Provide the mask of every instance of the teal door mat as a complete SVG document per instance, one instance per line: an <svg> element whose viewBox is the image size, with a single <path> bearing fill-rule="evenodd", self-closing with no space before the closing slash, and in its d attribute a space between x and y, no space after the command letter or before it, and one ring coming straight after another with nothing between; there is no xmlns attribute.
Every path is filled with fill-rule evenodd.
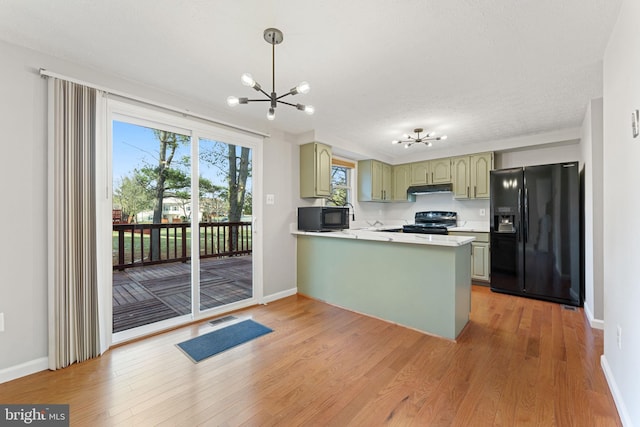
<svg viewBox="0 0 640 427"><path fill-rule="evenodd" d="M273 330L255 321L248 319L183 342L176 345L191 359L196 363L229 349L237 346L274 331Z"/></svg>

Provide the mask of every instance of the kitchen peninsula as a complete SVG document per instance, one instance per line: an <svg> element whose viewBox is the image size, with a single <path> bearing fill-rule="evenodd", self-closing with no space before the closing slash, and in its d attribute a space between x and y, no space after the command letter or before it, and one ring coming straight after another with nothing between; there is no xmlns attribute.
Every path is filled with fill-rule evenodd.
<svg viewBox="0 0 640 427"><path fill-rule="evenodd" d="M470 260L473 237L409 234L370 230L346 230L320 233L292 230L297 236L297 284L299 293L338 306L449 339L455 339L469 320L471 293Z"/></svg>

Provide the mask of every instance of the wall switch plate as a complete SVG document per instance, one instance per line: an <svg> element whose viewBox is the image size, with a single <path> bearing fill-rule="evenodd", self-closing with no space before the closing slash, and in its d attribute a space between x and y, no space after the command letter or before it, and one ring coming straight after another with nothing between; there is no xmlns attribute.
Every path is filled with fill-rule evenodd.
<svg viewBox="0 0 640 427"><path fill-rule="evenodd" d="M4 321L4 313L0 313L0 332L3 332L5 328Z"/></svg>
<svg viewBox="0 0 640 427"><path fill-rule="evenodd" d="M480 209L479 214L481 216L485 216L486 214L486 210L484 209Z"/></svg>
<svg viewBox="0 0 640 427"><path fill-rule="evenodd" d="M275 195L273 194L267 194L266 197L266 204L269 205L274 205L275 203Z"/></svg>
<svg viewBox="0 0 640 427"><path fill-rule="evenodd" d="M619 324L617 327L617 344L619 349L621 350L622 346L621 338L622 330L621 332L621 327Z"/></svg>

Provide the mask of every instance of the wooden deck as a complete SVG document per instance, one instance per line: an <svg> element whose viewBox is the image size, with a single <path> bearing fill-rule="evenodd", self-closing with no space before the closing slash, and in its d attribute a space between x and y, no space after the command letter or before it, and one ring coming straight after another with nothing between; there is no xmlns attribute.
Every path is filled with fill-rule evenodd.
<svg viewBox="0 0 640 427"><path fill-rule="evenodd" d="M118 332L178 316L191 313L191 263L174 263L131 268L113 272L113 333ZM250 255L225 258L209 258L200 260L200 309L203 310L224 305L252 297L252 258Z"/></svg>

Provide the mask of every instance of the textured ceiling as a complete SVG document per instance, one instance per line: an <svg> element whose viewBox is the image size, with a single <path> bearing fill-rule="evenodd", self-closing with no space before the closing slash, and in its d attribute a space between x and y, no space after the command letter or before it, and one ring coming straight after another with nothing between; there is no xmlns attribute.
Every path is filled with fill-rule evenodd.
<svg viewBox="0 0 640 427"><path fill-rule="evenodd" d="M416 127L447 134L450 147L579 127L590 99L602 96L602 58L621 0L326 0L322 1L300 0L275 1L167 0L0 0L0 39L193 99L264 132L276 128L296 135L312 131L324 142L350 145L391 158L406 155L406 150L389 142ZM231 113L225 102L227 95L254 97L257 93L241 85L239 75L249 71L269 92L271 84L271 48L261 35L268 26L284 31L284 42L276 48L276 91L281 94L305 79L312 87L310 94L296 96L291 101L314 105L316 112L312 117L286 106L279 106L275 122L266 122L266 102L239 106ZM424 146L414 146L410 150L430 150Z"/></svg>

